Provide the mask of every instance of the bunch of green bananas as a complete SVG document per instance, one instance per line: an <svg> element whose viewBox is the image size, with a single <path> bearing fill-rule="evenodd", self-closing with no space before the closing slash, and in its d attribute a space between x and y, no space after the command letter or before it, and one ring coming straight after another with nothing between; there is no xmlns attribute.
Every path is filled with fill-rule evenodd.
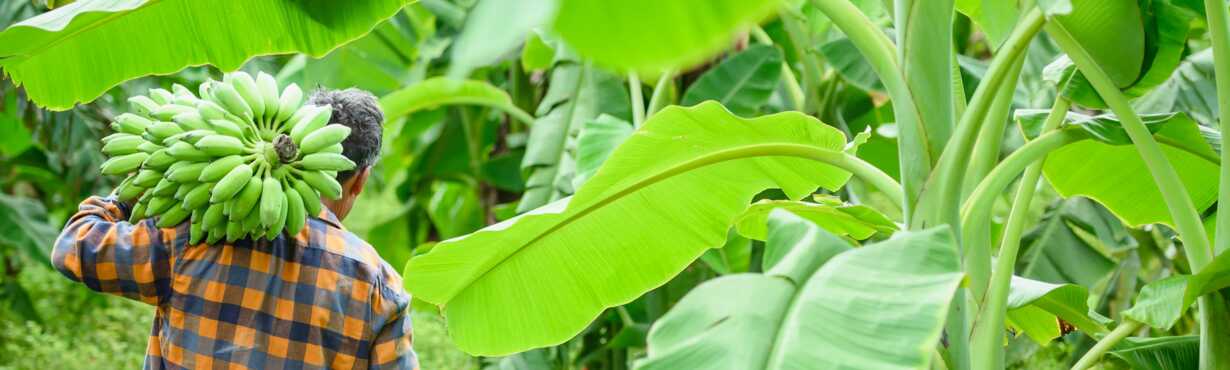
<svg viewBox="0 0 1230 370"><path fill-rule="evenodd" d="M177 83L170 91L155 88L146 96L135 96L128 99L133 112L118 115L111 126L115 133L104 138L102 151L110 157L100 168L104 175L127 175L115 192L122 201L138 199L131 212L132 221L158 216L157 227L171 227L190 219L190 241L195 244L204 240L210 244L244 238L272 240L284 231L293 236L301 231L308 217L319 213L322 208L321 195L336 200L343 190L335 178L337 171L353 170L355 164L342 155L342 142L351 132L345 125L328 124L332 107L306 105L303 91L294 83L279 92L276 79L262 72L255 78L244 72L225 74L223 81L209 81L199 86L200 97Z"/></svg>

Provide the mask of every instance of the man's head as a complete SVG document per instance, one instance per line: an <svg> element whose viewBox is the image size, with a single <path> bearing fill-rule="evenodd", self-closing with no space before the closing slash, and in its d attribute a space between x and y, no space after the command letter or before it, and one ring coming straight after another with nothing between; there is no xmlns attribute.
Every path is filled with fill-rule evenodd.
<svg viewBox="0 0 1230 370"><path fill-rule="evenodd" d="M355 170L339 172L337 178L343 189L341 197L335 200L323 199L325 205L340 219L345 219L362 190L371 172L371 168L377 160L381 147L383 114L375 97L366 91L351 88L343 90L335 90L321 89L314 92L308 103L320 106L329 105L333 108L329 124L341 124L351 128L351 133L343 142L343 155L356 164Z"/></svg>

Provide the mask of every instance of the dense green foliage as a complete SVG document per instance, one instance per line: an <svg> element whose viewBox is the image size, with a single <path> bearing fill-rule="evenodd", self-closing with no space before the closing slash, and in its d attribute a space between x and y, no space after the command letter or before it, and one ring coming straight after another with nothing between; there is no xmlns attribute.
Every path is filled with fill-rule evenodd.
<svg viewBox="0 0 1230 370"><path fill-rule="evenodd" d="M125 173L99 153L140 154L105 137L123 129L130 97L151 91L207 91L231 71L266 72L254 86L357 87L376 93L386 114L383 156L346 224L402 271L414 298L416 346L426 368L551 369L899 368L904 369L1230 368L1230 219L1216 205L1230 201L1230 154L1223 152L1230 102L1230 14L1223 0L742 0L736 1L458 0L310 2L78 1L54 10L24 1L1 6L0 65L8 79L0 87L0 318L0 369L58 363L56 352L79 351L88 361L64 366L131 367L141 356L149 309L88 293L50 272L46 255L58 228L83 196L108 193L125 180L96 172ZM162 21L185 12L227 23ZM146 116L192 125L192 117L152 111Z"/></svg>

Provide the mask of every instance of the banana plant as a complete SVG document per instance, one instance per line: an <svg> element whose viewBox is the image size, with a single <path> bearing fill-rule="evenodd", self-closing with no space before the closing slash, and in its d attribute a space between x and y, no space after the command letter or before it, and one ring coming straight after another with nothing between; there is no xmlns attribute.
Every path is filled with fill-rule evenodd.
<svg viewBox="0 0 1230 370"><path fill-rule="evenodd" d="M730 227L749 224L738 214L758 192L777 187L786 199L798 200L819 188L855 199L881 197L904 230L884 242L957 254L965 283L930 296L944 312L910 317L891 303L927 289L906 287L862 305L787 298L845 286L874 286L873 282L826 281L827 257L785 254L791 273L767 263L763 275L725 277L699 286L649 331L648 357L636 363L639 368L769 368L822 365L859 367L987 369L1004 367L1004 336L1009 328L1044 343L1061 335L1069 323L1096 342L1073 366L1087 368L1110 352L1139 351L1135 338L1118 344L1145 325L1168 331L1191 303L1200 301L1200 363L1203 368L1230 366L1230 359L1218 350L1229 333L1215 317L1225 314L1226 259L1210 240L1201 215L1211 213L1219 196L1230 196L1221 161L1219 132L1173 112L1143 116L1133 104L1169 81L1186 51L1190 23L1204 15L1215 59L1225 40L1224 3L1209 0L1202 9L1166 1L1123 2L1094 0L998 2L816 0L776 5L778 29L767 30L723 18L713 21L727 40L750 28L751 40L788 52L780 72L769 66L744 72L781 75L776 94L784 102L819 101L826 83L841 83L839 70L806 43L839 31L860 54L876 82L851 84L891 101L891 117L897 160L893 176L857 155L868 134L851 141L839 130L823 134L824 123L788 112L742 120L727 111L754 116L758 111L724 93L703 95L721 102L657 110L676 83L674 76L719 49L706 43L667 55L656 47L692 30L664 31L659 40L631 46L639 34L614 27L604 34L576 27L601 8L615 24L625 15L656 10L668 18L676 8L651 4L603 5L579 0L560 2L553 30L585 60L632 75L660 75L648 105L634 98L632 110L648 116L574 193L559 191L542 207L466 236L447 240L406 265L407 288L419 298L442 307L457 345L472 354L501 355L565 342L605 310L625 304L676 276L709 248L721 247ZM1131 309L1104 316L1085 304L1093 287L1041 282L1014 275L1024 231L1039 216L1030 209L1041 187L1053 188L1060 197L1087 196L1131 228L1171 230L1191 269L1146 286ZM1019 130L1005 130L1028 50L1036 42L1054 43L1062 54L1048 69L1054 97L1050 110L1016 113ZM971 20L991 36L989 63L968 92L954 51L954 17ZM734 64L776 64L758 44L718 65L682 97L684 106L702 101L701 89L732 85ZM865 321L849 319L871 307L883 308L867 319L883 326L903 317L913 329L942 327L946 340L941 344L938 328L916 337L854 330ZM752 310L719 297L753 293L787 297L781 311ZM831 267L851 276L873 276L903 270L882 257L883 266ZM825 332L852 329L844 338L869 345L828 352ZM738 330L758 331L771 351L754 351ZM808 226L841 232L830 216ZM993 221L1006 194L1009 211L1002 225ZM956 237L935 239L931 228L946 225ZM826 248L848 248L849 241L827 235ZM1025 138L1004 158L1005 136ZM843 320L824 320L805 312L837 314ZM716 16L702 12L681 18L690 21ZM876 355L878 349L913 357ZM723 355L749 362L719 362ZM932 235L932 245L913 236ZM590 45L607 41L600 51Z"/></svg>
<svg viewBox="0 0 1230 370"><path fill-rule="evenodd" d="M256 54L302 52L283 65L282 81L324 74L335 84L355 82L382 93L391 137L379 191L368 194L367 237L417 248L380 247L386 258L405 262L405 283L420 309L439 310L447 319L450 338L468 354L496 357L498 368L690 369L807 368L998 369L1010 366L1006 345L1068 343L1063 365L1082 370L1110 360L1134 367L1230 369L1230 218L1217 210L1230 201L1230 154L1223 152L1230 102L1230 16L1222 0L719 0L563 0L387 1L346 3L270 2L275 17L257 17L247 1L79 1L13 25L0 34L0 67L34 102L57 110L93 100L125 80L206 63L231 71ZM240 13L225 23L156 21L183 12L209 20ZM355 41L317 65L308 59ZM362 76L340 73L350 66L376 71ZM153 24L155 32L132 32L131 24ZM208 35L189 44L160 42Z"/></svg>

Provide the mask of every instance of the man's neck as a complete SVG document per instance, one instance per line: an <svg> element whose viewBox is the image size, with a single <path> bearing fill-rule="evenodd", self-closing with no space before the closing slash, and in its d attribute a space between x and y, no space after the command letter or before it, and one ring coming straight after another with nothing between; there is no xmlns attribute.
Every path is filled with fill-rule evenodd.
<svg viewBox="0 0 1230 370"><path fill-rule="evenodd" d="M322 199L322 205L337 217L339 221L344 219L346 215L346 212L339 212L344 208L341 199L336 200L328 199ZM318 216L317 214L312 216Z"/></svg>

